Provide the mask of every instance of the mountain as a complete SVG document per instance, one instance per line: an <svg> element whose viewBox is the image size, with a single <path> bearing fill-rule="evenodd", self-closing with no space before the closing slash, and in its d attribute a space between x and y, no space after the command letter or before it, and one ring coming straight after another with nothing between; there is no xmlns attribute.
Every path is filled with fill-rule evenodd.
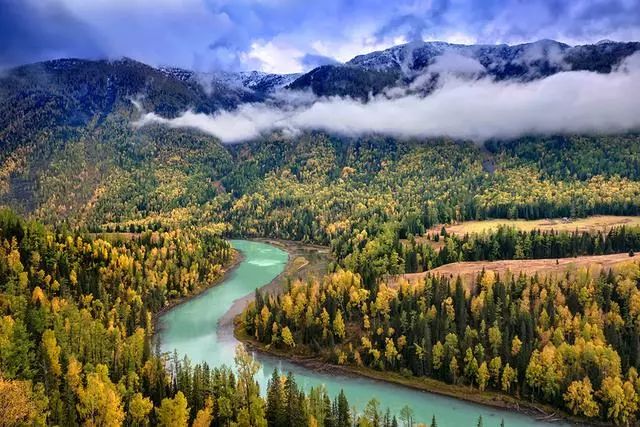
<svg viewBox="0 0 640 427"><path fill-rule="evenodd" d="M301 74L275 74L258 71L236 72L227 72L223 71L207 73L191 71L179 68L169 67L161 67L159 70L169 77L185 82L192 82L201 84L209 94L214 94L220 91L235 91L249 93L268 94L287 86L301 76Z"/></svg>
<svg viewBox="0 0 640 427"><path fill-rule="evenodd" d="M442 72L452 72L471 80L487 75L499 80L527 81L566 70L589 70L604 73L610 72L625 58L640 48L640 43L618 43L606 41L593 45L573 47L547 40L517 46L468 46L443 43L414 43L356 57L344 64L321 66L301 75L281 75L256 72L231 73L227 72L201 73L175 68L156 68L131 59L103 60L62 59L17 67L0 74L0 203L49 221L58 221L63 218L86 224L99 224L144 218L150 215L170 215L173 221L206 205L212 210L228 209L234 198L250 193L270 174L289 174L305 176L307 166L315 161L310 155L316 148L309 142L305 148L296 137L285 153L279 136L264 136L271 143L267 152L259 145L224 146L216 138L196 131L156 126L132 127L143 112L153 112L167 118L176 117L187 110L209 114L235 108L240 104L270 100L287 103L288 97L275 94L295 90L311 91L320 96L346 96L366 100L369 96L397 86L412 87L427 75L426 85L418 89L427 94ZM332 186L349 168L365 167L367 171L377 171L386 160L385 150L398 142L384 137L384 141L368 152L371 162L363 165L351 160L363 155L358 141L352 142L354 148L341 148L341 142L332 142L333 160L321 166ZM603 169L621 171L621 176L633 176L624 166L626 161L616 161L615 165ZM637 138L632 135L621 152L635 153ZM352 150L349 161L344 160L344 150ZM291 165L287 169L278 169L284 162ZM581 174L587 179L589 168ZM479 159L486 154L474 152Z"/></svg>
<svg viewBox="0 0 640 427"><path fill-rule="evenodd" d="M407 86L426 73L432 73L436 76L446 71L465 77L489 76L497 80L529 81L549 76L562 71L582 70L609 73L627 57L640 49L640 42L621 43L604 41L594 45L571 46L551 40L541 40L536 42L517 45L467 45L436 42L411 43L392 47L385 50L357 56L345 64L320 67L302 76L290 86L296 89L310 89L318 95L338 95L362 98L369 93L376 94L387 88L399 85Z"/></svg>
<svg viewBox="0 0 640 427"><path fill-rule="evenodd" d="M277 91L285 89L308 90L319 96L348 96L365 100L371 94L378 94L388 88L399 86L409 87L426 74L435 78L446 72L473 79L487 75L497 80L530 81L568 70L584 70L606 73L610 72L627 57L640 49L639 42L622 43L603 41L593 45L571 46L551 40L542 40L537 42L517 45L463 45L440 42L411 43L355 57L346 63L320 66L304 74L270 74L257 71L203 73L177 68L155 68L128 58L114 61L102 60L62 59L17 67L0 76L0 130L6 134L13 111L32 111L47 105L56 105L55 120L69 124L82 123L97 113L106 114L136 98L144 109L172 118L186 109L207 113L234 107L241 103L263 101Z"/></svg>

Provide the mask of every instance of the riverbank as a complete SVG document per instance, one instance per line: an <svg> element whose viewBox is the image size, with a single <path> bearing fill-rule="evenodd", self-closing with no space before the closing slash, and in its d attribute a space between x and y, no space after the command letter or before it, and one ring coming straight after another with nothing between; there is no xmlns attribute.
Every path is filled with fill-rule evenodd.
<svg viewBox="0 0 640 427"><path fill-rule="evenodd" d="M327 271L328 265L331 260L329 248L324 246L305 244L300 242L277 239L257 238L249 240L271 245L283 250L287 253L288 259L284 270L264 286L259 289L263 292L273 294L280 293L289 280L303 279L309 277L322 277ZM250 301L252 301L255 295L251 293L235 301L219 321L220 333L222 337L234 336L234 322L236 317L240 315Z"/></svg>
<svg viewBox="0 0 640 427"><path fill-rule="evenodd" d="M288 255L288 261L286 266L282 273L275 278L266 286L261 289L265 291L269 291L276 290L283 287L289 280L304 279L310 277L320 278L326 274L328 266L331 260L330 251L328 247L286 240L261 238L255 241L272 245L285 251Z"/></svg>
<svg viewBox="0 0 640 427"><path fill-rule="evenodd" d="M231 261L227 265L223 267L220 276L215 280L197 289L188 295L174 299L152 315L152 321L154 334L158 333L159 329L159 320L165 313L178 306L200 296L206 291L219 284L227 278L229 274L235 270L240 265L244 259L244 255L239 251L233 248L233 253Z"/></svg>
<svg viewBox="0 0 640 427"><path fill-rule="evenodd" d="M448 384L432 378L424 377L406 377L396 372L380 371L365 367L358 367L350 365L338 365L328 362L320 356L313 356L293 355L283 350L269 347L247 335L239 318L237 318L234 326L234 336L248 348L259 353L286 360L291 363L313 371L356 377L364 377L377 381L401 386L420 391L457 399L467 402L498 409L517 412L543 422L566 422L576 426L604 426L609 424L603 422L580 419L551 406L524 400L494 391L482 391L466 386Z"/></svg>
<svg viewBox="0 0 640 427"><path fill-rule="evenodd" d="M284 350L269 347L259 342L245 332L239 316L246 305L254 296L250 295L243 299L242 308L233 310L233 315L227 318L227 330L232 330L235 338L254 351L279 358L313 371L357 377L364 377L377 381L403 386L411 389L448 397L488 407L521 413L539 421L552 422L568 422L574 425L608 425L600 422L586 421L571 415L551 406L524 400L502 393L494 391L481 391L472 387L448 384L432 378L422 377L407 377L395 372L379 371L370 368L347 365L336 365L328 362L320 355L292 354ZM298 268L293 261L297 258L294 254L289 253L289 260L285 269L281 274L261 289L266 292L280 289L292 272L298 272ZM277 246L289 252L295 243L260 239L259 241Z"/></svg>

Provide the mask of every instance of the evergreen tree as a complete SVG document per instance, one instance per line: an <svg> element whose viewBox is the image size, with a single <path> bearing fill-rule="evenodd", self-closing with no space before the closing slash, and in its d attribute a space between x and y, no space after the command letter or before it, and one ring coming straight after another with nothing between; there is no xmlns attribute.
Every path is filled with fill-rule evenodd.
<svg viewBox="0 0 640 427"><path fill-rule="evenodd" d="M337 399L338 405L337 404L338 410L338 415L337 419L338 427L350 427L350 420L349 405L346 397L342 389L339 394Z"/></svg>
<svg viewBox="0 0 640 427"><path fill-rule="evenodd" d="M286 426L285 412L283 406L285 401L279 371L275 368L269 381L267 386L266 413L266 418L269 426L279 427Z"/></svg>

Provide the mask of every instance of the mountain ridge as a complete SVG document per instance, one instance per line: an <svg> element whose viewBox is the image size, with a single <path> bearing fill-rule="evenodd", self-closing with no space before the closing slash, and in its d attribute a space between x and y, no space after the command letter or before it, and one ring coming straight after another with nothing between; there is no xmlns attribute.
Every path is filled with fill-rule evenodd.
<svg viewBox="0 0 640 427"><path fill-rule="evenodd" d="M75 58L64 58L30 64L21 65L5 71L0 77L0 86L3 78L41 68L51 72L78 71L80 67L100 64L108 68L137 69L188 85L200 84L205 97L213 95L224 100L219 105L203 108L199 105L195 106L196 110L207 110L218 107L233 107L239 103L263 100L274 92L282 89L311 90L316 96L349 96L365 100L369 94L377 94L394 85L406 85L433 68L436 75L445 72L464 75L470 74L472 78L487 76L497 80L529 81L545 77L564 71L591 71L601 73L610 73L626 58L640 50L640 42L616 42L604 39L598 43L572 46L555 40L544 39L532 42L512 45L502 44L457 44L439 41L427 42L412 42L356 56L344 63L318 66L304 73L282 74L268 73L260 71L224 71L200 72L178 67L163 66L155 67L130 58L92 60Z"/></svg>

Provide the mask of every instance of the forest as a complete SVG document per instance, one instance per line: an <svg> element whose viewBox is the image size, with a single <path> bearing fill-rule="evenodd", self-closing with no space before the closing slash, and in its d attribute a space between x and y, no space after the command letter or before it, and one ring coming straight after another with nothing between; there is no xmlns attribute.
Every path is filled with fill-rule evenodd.
<svg viewBox="0 0 640 427"><path fill-rule="evenodd" d="M511 143L489 143L484 147L459 141L402 141L378 137L350 139L311 132L293 141L279 137L228 147L195 132L152 128L133 134L122 118L106 116L100 127L70 130L59 148L41 151L42 139L23 149L26 156L4 158L3 202L30 212L28 221L7 210L2 213L1 313L2 317L0 367L4 384L25 398L20 416L43 423L64 425L87 424L118 407L116 420L133 426L132 403L155 425L164 399L176 399L180 391L188 403L190 423L206 408L207 399L175 384L179 365L185 363L194 376L216 377L201 388L211 390L213 423L239 423L240 405L220 416L218 381L231 381L221 367L190 367L188 361L173 362L174 372L164 371L171 357L157 353L151 344L155 315L169 304L198 292L219 278L235 256L224 237L272 237L328 245L334 260L326 279L294 284L283 297L260 296L245 314L246 331L264 344L295 351L319 352L330 362L350 364L511 393L558 407L571 414L625 424L636 418L638 347L633 310L635 294L617 288L637 277L569 278L539 284L536 278L480 278L471 292L459 289L456 280L429 278L415 289L387 287L387 275L426 271L441 265L461 261L552 258L640 251L640 229L622 226L599 232L518 230L508 227L478 234L452 235L430 231L436 226L468 219L574 217L596 214L638 214L640 188L625 157L604 155L614 145L632 158L637 158L637 136L557 139L526 139ZM104 414L85 412L86 387L105 389ZM306 410L307 418L333 426L329 413ZM87 184L74 190L67 183L79 173ZM549 152L569 167L561 170L546 157ZM620 392L615 396L605 396L603 386ZM19 195L28 188L35 190L28 199ZM611 370L601 372L605 360L610 360ZM309 302L314 292L327 297Z"/></svg>
<svg viewBox="0 0 640 427"><path fill-rule="evenodd" d="M243 314L243 326L248 334L268 347L282 348L294 353L315 354L332 363L400 373L405 376L430 377L452 384L464 384L482 391L491 389L550 404L575 415L625 425L632 424L640 414L638 406L640 355L639 327L640 295L638 284L640 264L631 262L615 271L604 272L594 276L584 270L544 279L535 276L500 277L489 271L481 273L470 289L465 288L461 280L427 275L420 283L389 286L382 281L375 290L366 288L359 275L347 270L339 270L319 280L293 281L283 295L257 294L255 300Z"/></svg>
<svg viewBox="0 0 640 427"><path fill-rule="evenodd" d="M27 221L8 210L0 210L0 425L129 426L299 426L344 427L352 426L395 427L413 417L411 408L404 408L400 421L373 398L365 408L353 409L342 392L332 400L324 388L305 390L297 386L294 375L274 372L264 397L255 377L260 366L241 345L236 350L235 368L191 363L188 358L179 358L177 354L161 354L152 345L155 315L176 300L191 295L219 278L234 256L231 246L220 238L220 229L211 228L147 231L142 233L81 234L64 228L53 229L35 221Z"/></svg>
<svg viewBox="0 0 640 427"><path fill-rule="evenodd" d="M507 226L499 226L497 230L489 232L466 234L461 237L456 235L447 235L446 230L428 236L430 241L443 241L442 249L434 249L430 242L417 243L415 237L410 235L407 244L395 243L400 259L404 260L404 266L400 266L401 272L406 273L422 272L446 264L464 261L489 261L519 259L548 259L619 253L633 253L640 250L640 228L624 226L609 227L608 232L571 231L541 231L537 230L523 231Z"/></svg>
<svg viewBox="0 0 640 427"><path fill-rule="evenodd" d="M7 425L23 424L46 425L118 425L126 421L127 425L146 425L149 419L164 425L187 425L186 421L176 424L172 419L162 420L173 413L171 406L181 404L180 392L172 387L170 374L165 371L165 360L151 348L154 314L171 302L195 292L207 283L217 280L233 255L231 248L217 233L209 230L188 231L184 230L148 232L137 235L102 235L74 233L65 228L52 229L37 222L23 220L11 211L3 210L0 214L0 364L2 399L0 419Z"/></svg>

